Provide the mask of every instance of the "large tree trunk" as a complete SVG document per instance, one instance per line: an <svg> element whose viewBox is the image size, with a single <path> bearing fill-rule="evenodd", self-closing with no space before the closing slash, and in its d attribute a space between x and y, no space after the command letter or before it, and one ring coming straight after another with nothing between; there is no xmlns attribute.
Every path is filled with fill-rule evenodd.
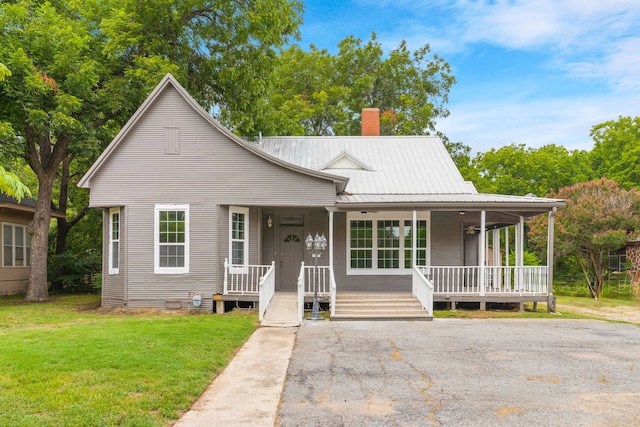
<svg viewBox="0 0 640 427"><path fill-rule="evenodd" d="M61 162L67 155L68 135L59 135L54 145L49 135L41 135L28 125L25 125L25 139L27 143L28 151L26 155L28 162L38 178L38 195L34 217L28 227L31 237L31 259L29 275L29 283L25 300L31 302L41 302L49 300L47 273L48 245L48 238L50 226L53 185Z"/></svg>
<svg viewBox="0 0 640 427"><path fill-rule="evenodd" d="M26 301L33 302L40 302L49 301L47 273L48 245L48 238L50 226L51 214L51 203L53 183L55 176L55 171L49 179L39 179L39 183L38 198L33 220L29 225L28 230L31 235L31 261L29 275L29 284L26 297Z"/></svg>

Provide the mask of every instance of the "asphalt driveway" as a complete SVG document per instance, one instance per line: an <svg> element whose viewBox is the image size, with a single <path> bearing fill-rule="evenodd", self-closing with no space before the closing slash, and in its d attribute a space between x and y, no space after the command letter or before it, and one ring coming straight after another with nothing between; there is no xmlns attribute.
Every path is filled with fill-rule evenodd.
<svg viewBox="0 0 640 427"><path fill-rule="evenodd" d="M583 320L481 319L437 319L432 322L337 322L321 321L300 327L287 374L276 423L281 426L624 426L640 425L640 328L632 325Z"/></svg>

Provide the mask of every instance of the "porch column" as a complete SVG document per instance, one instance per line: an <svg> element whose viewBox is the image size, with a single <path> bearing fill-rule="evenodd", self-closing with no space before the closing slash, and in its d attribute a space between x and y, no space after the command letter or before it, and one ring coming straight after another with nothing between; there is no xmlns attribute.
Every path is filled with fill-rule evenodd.
<svg viewBox="0 0 640 427"><path fill-rule="evenodd" d="M493 263L493 280L494 278L493 287L496 288L500 288L502 279L499 268L501 264L501 256L500 234L500 229L497 228L493 230L493 243L492 247Z"/></svg>
<svg viewBox="0 0 640 427"><path fill-rule="evenodd" d="M555 306L553 292L553 277L554 255L554 219L557 208L554 207L549 213L548 222L548 230L547 253L547 290L548 294L547 305L548 312L555 312Z"/></svg>
<svg viewBox="0 0 640 427"><path fill-rule="evenodd" d="M480 271L479 278L479 292L480 296L485 296L485 282L486 274L485 259L486 219L486 211L482 210L481 213L481 220L479 236L479 267Z"/></svg>
<svg viewBox="0 0 640 427"><path fill-rule="evenodd" d="M328 243L329 247L329 265L331 270L333 270L334 262L334 213L331 209L329 212L329 239Z"/></svg>
<svg viewBox="0 0 640 427"><path fill-rule="evenodd" d="M519 222L516 226L516 267L515 271L516 273L516 288L520 291L522 288L522 283L523 279L521 266L522 267L524 263L523 256L524 258L524 216L519 216Z"/></svg>
<svg viewBox="0 0 640 427"><path fill-rule="evenodd" d="M505 254L506 252L505 261L505 266L508 267L509 267L510 262L509 257L509 226L508 226L506 227L505 228Z"/></svg>
<svg viewBox="0 0 640 427"><path fill-rule="evenodd" d="M418 266L417 265L417 211L413 209L412 226L412 258L413 262L412 263L412 267Z"/></svg>

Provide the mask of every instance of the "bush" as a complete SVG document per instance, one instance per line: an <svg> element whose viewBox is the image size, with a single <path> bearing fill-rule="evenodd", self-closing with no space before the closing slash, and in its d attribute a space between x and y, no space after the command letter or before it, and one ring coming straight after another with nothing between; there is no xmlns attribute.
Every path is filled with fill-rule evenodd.
<svg viewBox="0 0 640 427"><path fill-rule="evenodd" d="M95 279L97 279L101 270L101 257L96 250L90 250L80 255L67 253L59 255L54 255L49 257L48 268L48 275L50 283L49 291L53 294L60 293L90 293L98 291L101 283Z"/></svg>

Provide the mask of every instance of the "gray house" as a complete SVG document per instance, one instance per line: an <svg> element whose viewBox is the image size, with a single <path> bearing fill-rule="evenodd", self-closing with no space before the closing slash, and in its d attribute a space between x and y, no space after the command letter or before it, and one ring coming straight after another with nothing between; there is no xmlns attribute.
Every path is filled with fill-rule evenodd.
<svg viewBox="0 0 640 427"><path fill-rule="evenodd" d="M334 317L347 316L350 298L375 297L375 302L400 296L415 300L429 314L434 301L459 302L505 302L546 301L551 297L551 266L523 266L524 221L534 215L547 214L553 231L553 212L564 203L557 199L479 194L470 182L465 182L439 138L430 136L385 137L377 135L379 112L368 108L363 113L363 127L370 135L354 137L267 137L251 143L231 133L199 106L171 75L166 76L80 181L79 186L90 189L90 206L104 209L103 280L103 306L171 308L194 304L194 294L202 298L202 309L212 309L213 296L226 301L259 301L261 318L274 294L289 292L298 296L294 301L300 313L303 301L308 301L315 286L320 296L329 302ZM325 234L328 249L316 259L304 249L306 237ZM501 253L516 251L515 266L500 261ZM509 234L515 235L515 247L509 248ZM548 252L552 257L553 235L551 231Z"/></svg>

